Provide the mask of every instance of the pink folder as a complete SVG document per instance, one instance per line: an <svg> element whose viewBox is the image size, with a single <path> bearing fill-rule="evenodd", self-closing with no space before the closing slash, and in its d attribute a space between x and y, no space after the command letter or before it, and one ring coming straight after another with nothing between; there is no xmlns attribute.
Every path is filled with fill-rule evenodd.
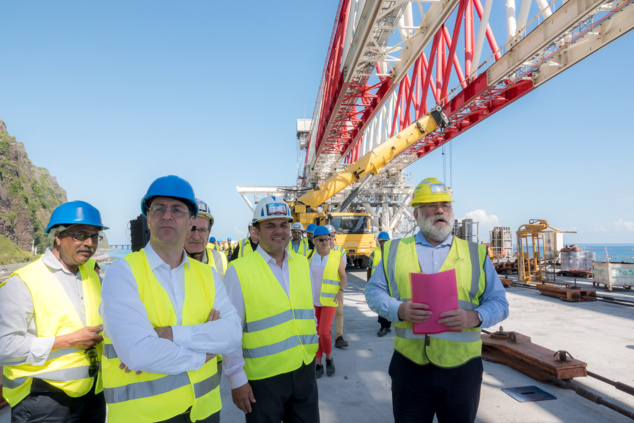
<svg viewBox="0 0 634 423"><path fill-rule="evenodd" d="M413 324L413 334L435 334L449 331L447 327L437 322L440 318L440 314L447 311L458 309L458 297L455 270L453 269L447 271L432 274L416 273L410 273L410 277L412 298L412 302L425 304L429 306L429 311L432 311L432 316L426 322Z"/></svg>

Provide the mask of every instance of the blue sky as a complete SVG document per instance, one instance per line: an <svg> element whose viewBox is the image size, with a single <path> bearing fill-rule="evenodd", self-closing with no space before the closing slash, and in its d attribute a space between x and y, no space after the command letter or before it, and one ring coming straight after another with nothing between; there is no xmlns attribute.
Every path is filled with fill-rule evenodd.
<svg viewBox="0 0 634 423"><path fill-rule="evenodd" d="M338 1L219 2L201 1L17 2L0 0L2 50L0 73L0 119L6 122L9 133L23 143L33 164L47 168L67 192L69 200L86 200L100 209L111 243L129 243L128 222L140 213L139 202L153 179L173 173L191 181L197 195L209 203L216 220L212 235L222 238L242 239L251 212L235 189L236 185L293 185L296 175L295 119L312 116ZM456 217L474 216L481 221L480 238L487 242L492 225L510 226L513 231L532 218L546 219L555 228L579 232L565 237L566 243L634 243L634 135L630 100L634 94L632 47L634 36L631 32L452 141L452 177ZM427 176L444 176L440 149L408 167L409 181L414 184Z"/></svg>

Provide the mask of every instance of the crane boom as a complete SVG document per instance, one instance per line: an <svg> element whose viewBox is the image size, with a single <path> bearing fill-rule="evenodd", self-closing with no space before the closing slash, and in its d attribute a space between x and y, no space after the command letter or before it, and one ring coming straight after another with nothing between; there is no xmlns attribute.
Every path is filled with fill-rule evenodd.
<svg viewBox="0 0 634 423"><path fill-rule="evenodd" d="M347 187L371 174L376 175L393 159L424 136L435 131L439 128L444 128L448 126L449 121L440 107L436 106L428 113L394 136L339 172L331 176L314 189L298 198L298 202L316 208Z"/></svg>

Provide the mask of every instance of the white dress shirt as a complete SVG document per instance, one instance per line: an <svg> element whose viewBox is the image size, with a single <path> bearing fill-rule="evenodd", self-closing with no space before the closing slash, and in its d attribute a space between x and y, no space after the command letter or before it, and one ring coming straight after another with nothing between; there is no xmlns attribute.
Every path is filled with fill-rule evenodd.
<svg viewBox="0 0 634 423"><path fill-rule="evenodd" d="M228 379L230 384L230 388L234 389L244 385L248 382L247 376L243 369L244 363L242 348L241 346L229 353L223 355L223 362L224 372ZM229 299L235 308L241 323L241 328L244 327L245 308L244 303L244 299L240 283L235 268L231 265L227 270L224 281L228 291ZM264 259L288 297L289 295L289 270L288 259L295 259L285 251L282 266L277 265L276 259L267 254L259 244L254 254L260 254Z"/></svg>
<svg viewBox="0 0 634 423"><path fill-rule="evenodd" d="M38 337L35 322L33 301L30 291L21 279L17 276L11 276L0 289L0 365L16 365L24 363L42 367L47 360L55 341L55 337ZM66 293L83 324L87 324L84 306L84 295L80 272L74 274L64 267L48 248L41 259L51 273Z"/></svg>
<svg viewBox="0 0 634 423"><path fill-rule="evenodd" d="M225 354L241 345L241 328L239 319L235 309L229 301L222 280L214 270L215 299L213 308L220 313L220 320L187 326L182 326L182 310L185 297L184 276L185 266L189 266L189 259L183 249L183 260L179 266L173 269L163 261L148 243L144 249L151 270L168 295L177 315L177 325L172 326L173 341L159 338L148 318L144 305L139 296L137 285L128 262L122 259L116 261L109 268L103 282L101 315L103 319L105 335L110 338L119 358L129 369L162 374L177 374L187 371L197 370L205 363L206 353L217 354Z"/></svg>

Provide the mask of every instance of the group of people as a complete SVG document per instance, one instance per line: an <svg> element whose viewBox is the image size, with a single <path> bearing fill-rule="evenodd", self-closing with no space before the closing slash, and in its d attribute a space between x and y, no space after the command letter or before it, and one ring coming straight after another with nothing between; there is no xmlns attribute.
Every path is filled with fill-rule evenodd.
<svg viewBox="0 0 634 423"><path fill-rule="evenodd" d="M218 422L221 405L219 388L221 372L227 376L234 404L245 413L247 422L319 422L317 378L336 373L330 332L346 286L345 251L334 244L334 229L323 226L308 227L305 239L301 223L293 221L289 207L280 197L266 197L256 205L247 237L238 244L229 260L208 239L214 220L206 202L196 198L191 184L172 174L155 180L141 200L141 210L147 220L151 239L144 248L112 263L101 282L93 256L104 227L98 210L84 201L63 203L52 214L46 230L53 244L40 259L14 272L0 287L0 362L3 368L3 395L11 406L12 422L104 422L107 415L110 422ZM420 230L415 236L391 241L388 234L380 234L366 288L366 299L371 309L379 314L381 337L395 327L395 351L388 370L392 380L393 411L396 422L432 421L435 414L441 422L475 421L482 378L480 328L494 325L509 315L503 287L486 254L486 248L452 237L452 198L445 185L430 177L417 186L412 203ZM460 308L434 316L451 331L432 335L414 335L411 324L428 320L435 314L426 304L412 302L408 274L418 272L432 273L455 268Z"/></svg>

